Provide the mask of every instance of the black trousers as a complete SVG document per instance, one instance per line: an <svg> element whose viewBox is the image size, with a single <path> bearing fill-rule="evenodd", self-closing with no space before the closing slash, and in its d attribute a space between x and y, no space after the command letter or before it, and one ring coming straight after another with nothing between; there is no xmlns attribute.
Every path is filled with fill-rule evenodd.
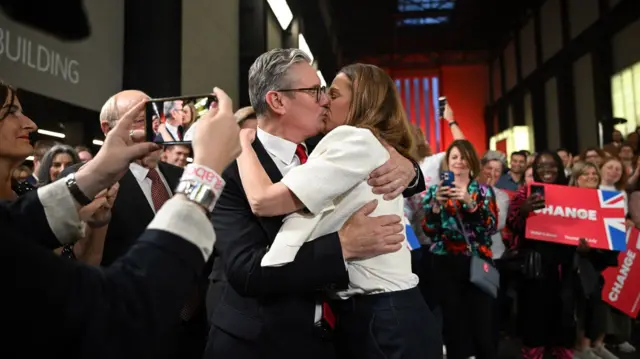
<svg viewBox="0 0 640 359"><path fill-rule="evenodd" d="M523 279L518 283L517 302L517 318L518 332L525 347L557 347L572 348L575 343L577 330L573 312L570 307L573 298L565 298L563 286L558 276L549 275L542 279L532 280Z"/></svg>
<svg viewBox="0 0 640 359"><path fill-rule="evenodd" d="M430 281L432 285L432 294L437 300L442 312L444 342L447 349L447 359L464 359L474 356L478 359L497 359L497 347L495 343L494 324L495 316L494 312L496 308L495 299L483 292L469 281L470 269L470 257L449 255L432 255L432 277Z"/></svg>
<svg viewBox="0 0 640 359"><path fill-rule="evenodd" d="M332 306L338 319L334 333L338 359L351 359L355 358L372 359L407 359L442 358L442 345L441 336L436 322L429 308L422 297L418 288L414 288L409 290L371 295L359 295L347 300L335 301Z"/></svg>

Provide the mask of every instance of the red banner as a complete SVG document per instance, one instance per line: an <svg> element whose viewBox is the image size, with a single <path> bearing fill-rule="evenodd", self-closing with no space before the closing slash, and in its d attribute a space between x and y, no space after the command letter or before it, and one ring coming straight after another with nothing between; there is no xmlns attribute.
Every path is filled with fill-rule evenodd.
<svg viewBox="0 0 640 359"><path fill-rule="evenodd" d="M599 190L566 186L532 183L529 189L543 190L538 187L544 187L545 208L532 213L526 222L526 237L539 240L571 245L578 245L579 239L584 238L592 248L621 251L626 250L625 199L623 192Z"/></svg>
<svg viewBox="0 0 640 359"><path fill-rule="evenodd" d="M618 309L633 318L636 318L640 310L640 232L637 228L633 227L627 233L628 243L627 251L621 253L618 258L618 267L607 268L603 273L605 280L602 295L603 299L612 306Z"/></svg>

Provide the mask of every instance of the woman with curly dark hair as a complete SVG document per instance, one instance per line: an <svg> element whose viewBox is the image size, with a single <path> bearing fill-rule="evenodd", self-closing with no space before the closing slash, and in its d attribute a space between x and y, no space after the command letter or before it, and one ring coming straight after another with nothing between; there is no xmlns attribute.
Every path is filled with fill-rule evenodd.
<svg viewBox="0 0 640 359"><path fill-rule="evenodd" d="M550 349L553 356L558 359L572 359L576 333L572 280L572 270L575 248L566 245L529 239L525 237L525 226L527 217L535 210L545 208L544 198L536 193L530 194L527 186L523 186L511 200L507 221L507 225L513 235L512 249L517 250L524 263L538 263L537 265L525 266L521 273L516 273L519 277L517 290L518 300L517 316L518 330L523 342L522 355L524 359L542 359L546 349ZM554 152L547 151L537 154L532 165L534 182L559 185L566 185L568 181L560 157Z"/></svg>

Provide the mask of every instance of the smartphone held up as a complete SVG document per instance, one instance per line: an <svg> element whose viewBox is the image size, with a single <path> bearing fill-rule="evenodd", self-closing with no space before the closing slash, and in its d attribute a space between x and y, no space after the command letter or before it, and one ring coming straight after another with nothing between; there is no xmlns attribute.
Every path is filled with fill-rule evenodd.
<svg viewBox="0 0 640 359"><path fill-rule="evenodd" d="M182 96L152 99L146 102L145 107L145 137L147 141L167 145L190 145L199 119L211 108L212 103L217 102L216 96L210 94L202 95Z"/></svg>

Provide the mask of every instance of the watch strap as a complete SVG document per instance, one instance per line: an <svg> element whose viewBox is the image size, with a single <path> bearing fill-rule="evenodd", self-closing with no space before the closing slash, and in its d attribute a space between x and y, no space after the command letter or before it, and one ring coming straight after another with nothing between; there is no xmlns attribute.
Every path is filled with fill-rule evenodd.
<svg viewBox="0 0 640 359"><path fill-rule="evenodd" d="M65 177L65 183L69 191L72 196L81 206L85 206L91 203L92 201L90 198L86 196L78 186L76 181L75 172Z"/></svg>

